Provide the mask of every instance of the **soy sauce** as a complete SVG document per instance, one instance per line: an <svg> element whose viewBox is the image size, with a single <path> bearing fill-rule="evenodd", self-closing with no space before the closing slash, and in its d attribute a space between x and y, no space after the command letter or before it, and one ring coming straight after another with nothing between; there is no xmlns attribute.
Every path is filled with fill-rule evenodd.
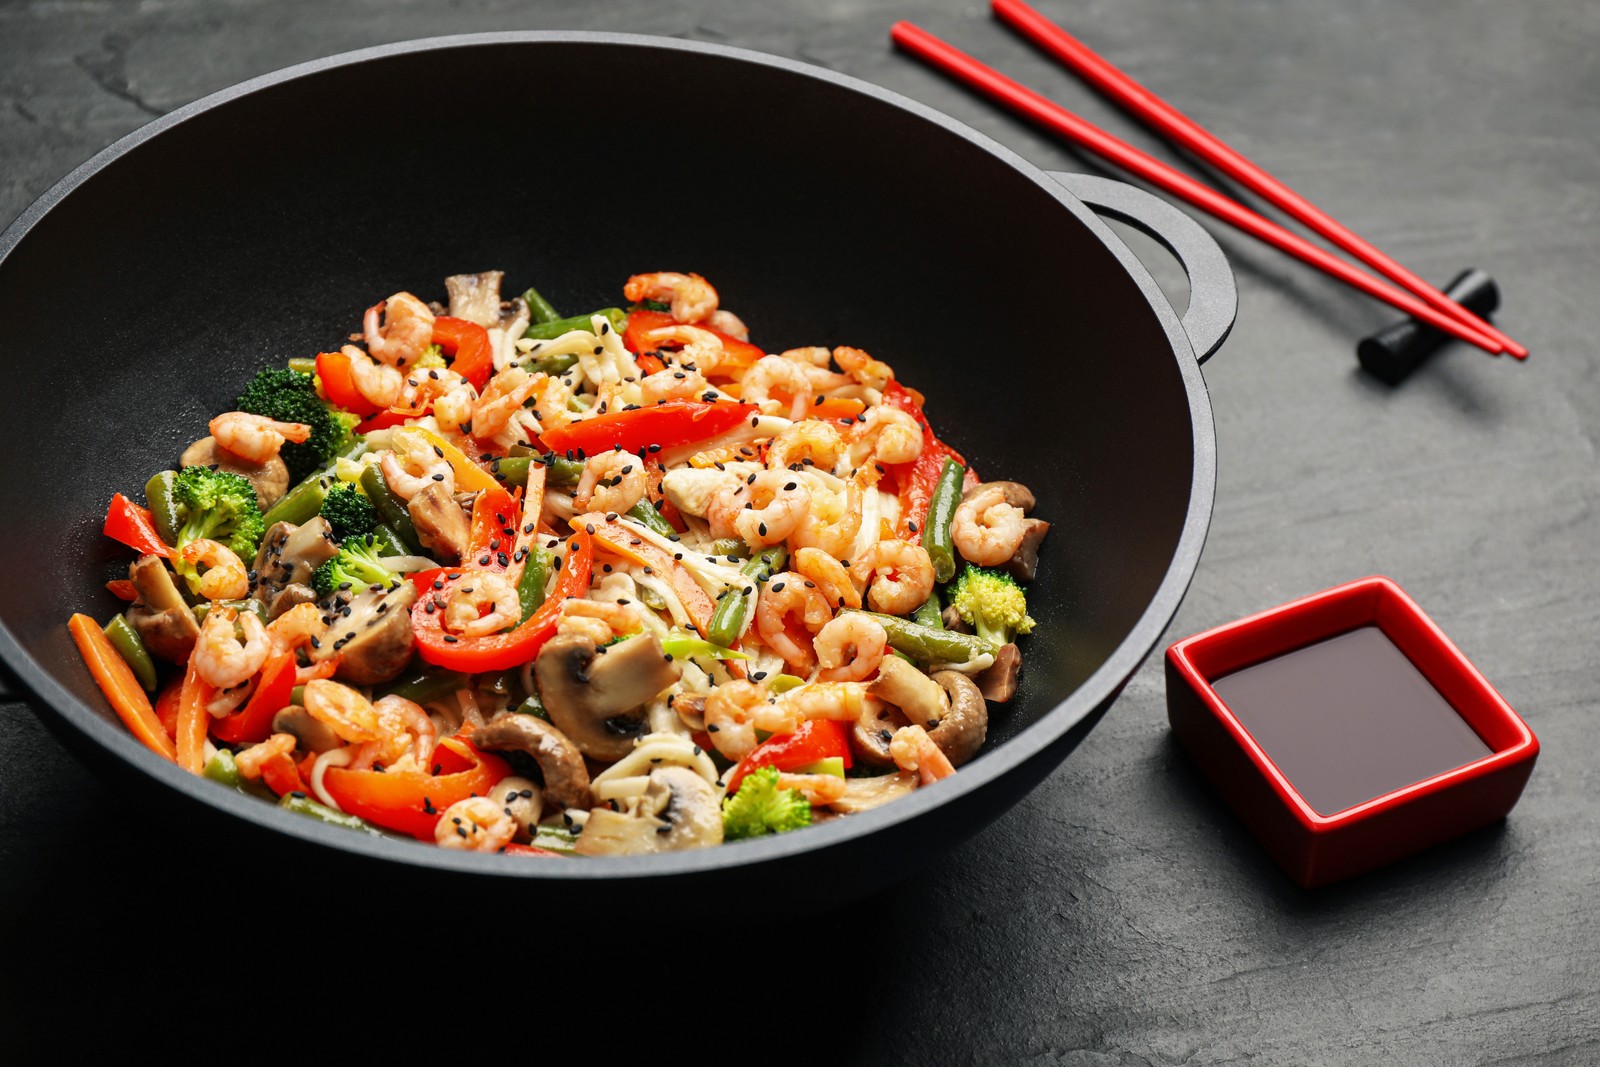
<svg viewBox="0 0 1600 1067"><path fill-rule="evenodd" d="M1212 687L1315 812L1328 815L1489 755L1492 751L1380 628L1366 626L1223 676Z"/></svg>

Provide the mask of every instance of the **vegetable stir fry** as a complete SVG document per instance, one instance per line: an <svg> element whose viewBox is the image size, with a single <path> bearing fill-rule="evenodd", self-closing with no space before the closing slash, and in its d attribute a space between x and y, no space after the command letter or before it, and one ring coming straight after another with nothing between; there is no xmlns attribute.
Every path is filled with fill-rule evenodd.
<svg viewBox="0 0 1600 1067"><path fill-rule="evenodd" d="M919 394L861 349L805 347L767 354L700 275L656 272L627 279L627 306L564 318L534 289L504 301L500 271L445 279L446 305L399 293L365 311L361 343L261 371L176 464L147 481L143 504L115 495L103 531L138 554L110 590L129 603L104 626L79 613L68 626L94 679L136 739L191 772L352 832L406 835L444 847L554 858L656 853L782 833L872 808L948 777L984 745L991 705L1013 698L1030 619L1025 591L1049 524L1033 516L1034 496L1017 482L981 482L960 454L936 437Z"/></svg>

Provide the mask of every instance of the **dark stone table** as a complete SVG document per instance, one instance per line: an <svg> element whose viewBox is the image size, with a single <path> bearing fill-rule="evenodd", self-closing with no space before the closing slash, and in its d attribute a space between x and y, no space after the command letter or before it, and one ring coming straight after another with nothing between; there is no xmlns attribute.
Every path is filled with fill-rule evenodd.
<svg viewBox="0 0 1600 1067"><path fill-rule="evenodd" d="M797 924L786 901L705 902L710 916L672 927L660 902L643 902L629 933L558 941L580 981L552 982L536 941L500 958L476 948L452 997L506 1005L499 1018L521 1030L597 1026L644 1003L665 1027L669 993L694 1007L676 1020L706 1042L803 1008L803 1050L825 1060L1097 1064L1600 1062L1599 761L1595 757L1596 621L1600 614L1599 330L1600 6L1580 0L1501 4L1404 0L1093 0L1043 5L1099 50L1423 275L1441 282L1468 264L1490 269L1507 293L1501 323L1535 352L1526 366L1452 347L1399 389L1382 386L1355 368L1353 342L1393 315L1274 252L1215 226L1239 274L1242 307L1233 337L1209 367L1221 456L1215 520L1197 577L1169 637L1177 637L1347 579L1381 571L1402 582L1532 725L1545 749L1521 805L1506 823L1359 880L1310 894L1291 886L1215 798L1169 738L1159 663L1146 664L1090 739L1049 781L991 829L892 890L852 910ZM867 0L414 4L302 0L0 1L0 222L8 221L75 164L150 118L224 85L301 60L383 41L508 27L630 30L746 45L858 75L936 106L1052 168L1097 167L887 50L887 26L908 16L1168 160L1178 157L990 19L979 2ZM237 1032L273 985L378 990L399 979L402 1029L429 1030L417 975L403 961L423 944L447 960L469 902L431 901L387 936L324 938L341 923L311 922L281 873L256 877L292 903L274 905L238 866L208 865L181 819L152 824L80 767L19 703L0 708L0 1032L23 1044L181 1032L191 1050L215 1017ZM708 963L695 983L664 966L687 956ZM345 898L316 911L358 917L375 905ZM590 1029L594 1050L638 1048ZM1156 262L1156 275L1183 299L1181 275Z"/></svg>

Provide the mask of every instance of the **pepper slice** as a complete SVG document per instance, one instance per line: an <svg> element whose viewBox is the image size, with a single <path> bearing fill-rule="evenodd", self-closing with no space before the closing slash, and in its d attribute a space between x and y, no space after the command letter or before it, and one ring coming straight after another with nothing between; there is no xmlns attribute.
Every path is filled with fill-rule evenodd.
<svg viewBox="0 0 1600 1067"><path fill-rule="evenodd" d="M450 368L466 379L481 392L487 384L493 372L493 352L487 331L484 327L467 320L446 316L439 316L434 319L432 341L454 358Z"/></svg>
<svg viewBox="0 0 1600 1067"><path fill-rule="evenodd" d="M323 352L316 357L316 375L324 397L334 406L364 417L376 414L381 409L366 399L356 387L349 358L344 352Z"/></svg>
<svg viewBox="0 0 1600 1067"><path fill-rule="evenodd" d="M159 537L151 511L127 499L123 494L116 493L111 500L103 527L104 534L144 554L151 554L170 559L171 550Z"/></svg>
<svg viewBox="0 0 1600 1067"><path fill-rule="evenodd" d="M804 720L794 732L773 737L757 746L737 765L728 781L727 795L735 794L744 776L756 770L770 766L782 771L793 771L825 759L842 758L844 768L852 766L848 729L844 723L826 719Z"/></svg>
<svg viewBox="0 0 1600 1067"><path fill-rule="evenodd" d="M381 772L329 767L324 774L323 787L345 812L387 829L410 834L421 840L430 841L443 811L453 804L474 795L485 796L496 783L510 774L510 767L499 757L478 750L460 737L442 738L434 756L434 768L390 769Z"/></svg>
<svg viewBox="0 0 1600 1067"><path fill-rule="evenodd" d="M618 522L608 521L604 513L596 512L572 517L573 527L592 535L596 543L607 551L645 567L669 581L675 593L702 637L706 636L716 609L716 604L685 568L676 563L672 556L657 546L641 538Z"/></svg>
<svg viewBox="0 0 1600 1067"><path fill-rule="evenodd" d="M911 414L923 430L923 447L916 459L906 464L886 465L887 469L895 478L899 488L900 520L896 533L901 539L916 540L920 538L927 514L946 460L953 460L965 468L962 485L966 489L980 484L980 479L960 454L935 436L923 412L920 395L891 380L883 391L883 403Z"/></svg>
<svg viewBox="0 0 1600 1067"><path fill-rule="evenodd" d="M291 702L296 675L296 666L293 653L284 653L267 660L255 691L243 709L226 717L212 721L211 733L214 738L229 743L254 743L266 740L270 734L273 717Z"/></svg>
<svg viewBox="0 0 1600 1067"><path fill-rule="evenodd" d="M766 354L757 346L702 323L681 323L667 313L640 308L629 312L622 339L626 348L637 356L656 350L657 346L644 340L642 335L654 329L679 325L687 325L707 331L720 339L724 347L723 366L750 366Z"/></svg>
<svg viewBox="0 0 1600 1067"><path fill-rule="evenodd" d="M651 445L671 447L709 439L760 413L756 406L726 402L668 401L657 405L631 410L621 410L580 420L563 427L552 427L540 436L545 447L559 453L577 449L591 456L616 447L635 454Z"/></svg>

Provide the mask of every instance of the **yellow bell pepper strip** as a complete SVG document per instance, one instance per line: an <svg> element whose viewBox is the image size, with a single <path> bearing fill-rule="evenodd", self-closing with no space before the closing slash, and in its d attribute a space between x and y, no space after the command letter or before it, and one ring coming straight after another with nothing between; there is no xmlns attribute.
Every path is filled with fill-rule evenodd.
<svg viewBox="0 0 1600 1067"><path fill-rule="evenodd" d="M117 652L99 625L89 616L79 613L72 616L68 624L69 631L92 676L114 710L136 739L153 751L171 760L177 760L176 747L159 722L149 699L126 662Z"/></svg>
<svg viewBox="0 0 1600 1067"><path fill-rule="evenodd" d="M424 427L415 427L441 453L454 471L457 488L465 493L498 488L498 484L489 472L467 457L459 447L441 435Z"/></svg>

